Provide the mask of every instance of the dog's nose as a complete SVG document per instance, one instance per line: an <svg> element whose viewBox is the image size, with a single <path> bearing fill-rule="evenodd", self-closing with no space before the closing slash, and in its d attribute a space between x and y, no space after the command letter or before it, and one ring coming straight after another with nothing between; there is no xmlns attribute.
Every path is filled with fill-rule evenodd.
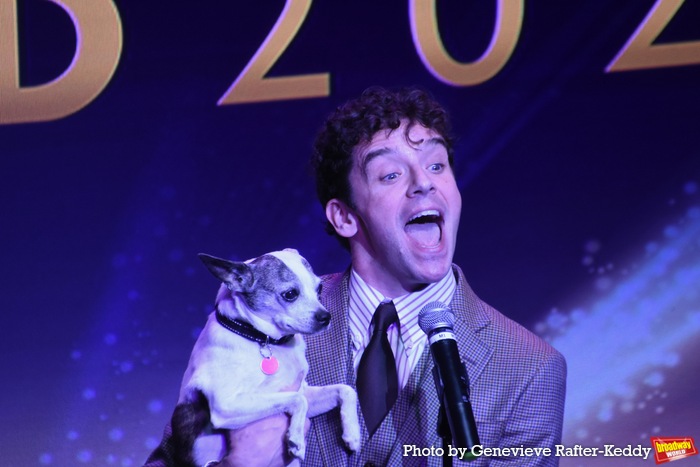
<svg viewBox="0 0 700 467"><path fill-rule="evenodd" d="M324 310L319 310L315 313L314 317L317 322L325 326L329 324L331 317L331 315L328 311Z"/></svg>

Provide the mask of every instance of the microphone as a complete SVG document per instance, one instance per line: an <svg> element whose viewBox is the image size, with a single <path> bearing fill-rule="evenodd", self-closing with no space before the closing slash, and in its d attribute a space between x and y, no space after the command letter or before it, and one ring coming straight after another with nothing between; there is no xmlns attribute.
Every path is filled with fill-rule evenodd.
<svg viewBox="0 0 700 467"><path fill-rule="evenodd" d="M436 386L455 446L460 449L460 453L467 453L461 458L465 460L472 460L476 458L471 451L474 446L480 444L470 400L468 375L464 364L461 360L458 350L454 332L455 315L447 306L439 302L431 302L423 307L419 314L419 326L427 334L431 352L434 362L434 375Z"/></svg>

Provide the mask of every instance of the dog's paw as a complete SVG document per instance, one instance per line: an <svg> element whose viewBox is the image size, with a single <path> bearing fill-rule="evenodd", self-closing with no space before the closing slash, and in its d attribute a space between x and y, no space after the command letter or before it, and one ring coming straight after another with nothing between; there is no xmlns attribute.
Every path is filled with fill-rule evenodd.
<svg viewBox="0 0 700 467"><path fill-rule="evenodd" d="M298 459L303 460L305 456L305 451L306 447L305 442L303 435L300 437L295 436L288 432L287 441L288 451L291 456Z"/></svg>
<svg viewBox="0 0 700 467"><path fill-rule="evenodd" d="M356 430L354 427L351 429L346 429L343 433L342 438L347 448L353 452L357 452L360 448L361 440L361 436L360 431L358 426Z"/></svg>
<svg viewBox="0 0 700 467"><path fill-rule="evenodd" d="M300 460L304 460L305 454L305 444L303 443L300 445L294 445L290 443L288 446L288 451L291 456Z"/></svg>
<svg viewBox="0 0 700 467"><path fill-rule="evenodd" d="M340 411L343 435L342 438L347 448L354 452L360 450L361 438L361 431L358 418L357 399L357 394L352 388L346 385L338 385L338 388L341 401L341 407Z"/></svg>

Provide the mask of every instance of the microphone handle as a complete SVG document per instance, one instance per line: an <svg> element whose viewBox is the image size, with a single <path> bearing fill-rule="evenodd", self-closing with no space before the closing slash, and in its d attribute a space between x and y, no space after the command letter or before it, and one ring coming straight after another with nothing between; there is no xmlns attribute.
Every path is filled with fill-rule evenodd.
<svg viewBox="0 0 700 467"><path fill-rule="evenodd" d="M442 388L438 388L438 393L441 393L442 399L455 447L471 449L476 445L480 444L469 396L469 381L465 366L461 360L454 335L450 330L443 329L432 332L429 338L431 352Z"/></svg>

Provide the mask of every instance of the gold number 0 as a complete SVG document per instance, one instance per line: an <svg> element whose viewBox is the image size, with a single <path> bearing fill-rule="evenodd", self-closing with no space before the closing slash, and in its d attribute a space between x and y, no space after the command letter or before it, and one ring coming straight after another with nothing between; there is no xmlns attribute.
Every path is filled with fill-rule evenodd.
<svg viewBox="0 0 700 467"><path fill-rule="evenodd" d="M458 86L466 86L479 84L488 80L501 70L512 54L519 37L522 25L524 5L524 0L497 0L497 16L494 32L488 48L478 60L472 63L460 63L454 60L445 49L441 39L437 22L436 0L409 0L409 17L413 40L417 51L426 68L438 79L447 84Z"/></svg>
<svg viewBox="0 0 700 467"><path fill-rule="evenodd" d="M265 40L245 68L227 91L218 102L218 105L234 104L330 96L329 87L330 75L326 73L279 77L264 77L286 49L299 30L311 6L312 0L287 0L280 16Z"/></svg>

